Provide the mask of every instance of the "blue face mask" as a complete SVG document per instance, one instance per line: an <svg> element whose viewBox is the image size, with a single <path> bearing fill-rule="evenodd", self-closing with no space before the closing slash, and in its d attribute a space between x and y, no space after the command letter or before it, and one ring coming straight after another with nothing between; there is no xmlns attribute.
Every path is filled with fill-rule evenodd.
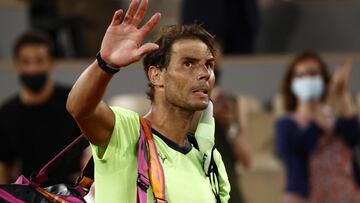
<svg viewBox="0 0 360 203"><path fill-rule="evenodd" d="M324 90L324 84L323 79L319 76L305 76L307 77L296 78L293 80L292 85L292 91L296 96L296 97L302 101L306 101L306 102L318 100L322 95Z"/></svg>

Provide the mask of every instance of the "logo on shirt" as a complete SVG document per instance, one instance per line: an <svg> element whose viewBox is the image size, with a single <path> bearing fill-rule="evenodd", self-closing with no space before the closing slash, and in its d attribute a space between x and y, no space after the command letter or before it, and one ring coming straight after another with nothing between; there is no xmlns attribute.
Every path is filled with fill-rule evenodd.
<svg viewBox="0 0 360 203"><path fill-rule="evenodd" d="M167 158L166 156L159 153L158 154L158 155L161 160L163 164Z"/></svg>

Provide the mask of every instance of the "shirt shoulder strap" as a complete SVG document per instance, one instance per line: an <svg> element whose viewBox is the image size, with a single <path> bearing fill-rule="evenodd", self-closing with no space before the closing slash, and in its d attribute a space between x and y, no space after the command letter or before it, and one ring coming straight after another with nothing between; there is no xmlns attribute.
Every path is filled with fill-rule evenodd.
<svg viewBox="0 0 360 203"><path fill-rule="evenodd" d="M142 117L140 117L140 134L138 144L138 150L137 154L138 164L137 194L137 203L146 203L147 199L146 192L149 186L151 185L153 191L155 202L160 203L166 203L165 183L165 179L163 169L158 156L158 153L151 130L151 123Z"/></svg>

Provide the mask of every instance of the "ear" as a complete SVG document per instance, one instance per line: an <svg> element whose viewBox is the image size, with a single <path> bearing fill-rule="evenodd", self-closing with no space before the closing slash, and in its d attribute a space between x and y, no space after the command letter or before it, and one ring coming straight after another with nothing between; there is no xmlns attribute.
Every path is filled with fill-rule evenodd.
<svg viewBox="0 0 360 203"><path fill-rule="evenodd" d="M150 66L148 72L148 76L150 83L154 86L163 87L164 85L163 72L165 72L158 67L156 66Z"/></svg>

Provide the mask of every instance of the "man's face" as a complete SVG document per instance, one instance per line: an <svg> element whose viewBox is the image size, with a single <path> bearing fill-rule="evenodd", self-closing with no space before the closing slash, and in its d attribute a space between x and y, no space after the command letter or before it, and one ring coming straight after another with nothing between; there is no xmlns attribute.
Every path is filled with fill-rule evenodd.
<svg viewBox="0 0 360 203"><path fill-rule="evenodd" d="M209 97L215 81L213 70L215 63L214 57L205 43L199 40L189 39L183 39L175 42L172 46L171 56L168 67L164 71L164 85L165 97L168 102L174 105L190 111L201 110L205 109L207 106L209 101Z"/></svg>
<svg viewBox="0 0 360 203"><path fill-rule="evenodd" d="M53 61L52 57L50 56L48 48L46 46L39 44L26 44L20 48L17 56L15 59L15 65L18 75L24 75L22 74L31 75L41 74L45 73L48 74L51 70L54 64Z"/></svg>

